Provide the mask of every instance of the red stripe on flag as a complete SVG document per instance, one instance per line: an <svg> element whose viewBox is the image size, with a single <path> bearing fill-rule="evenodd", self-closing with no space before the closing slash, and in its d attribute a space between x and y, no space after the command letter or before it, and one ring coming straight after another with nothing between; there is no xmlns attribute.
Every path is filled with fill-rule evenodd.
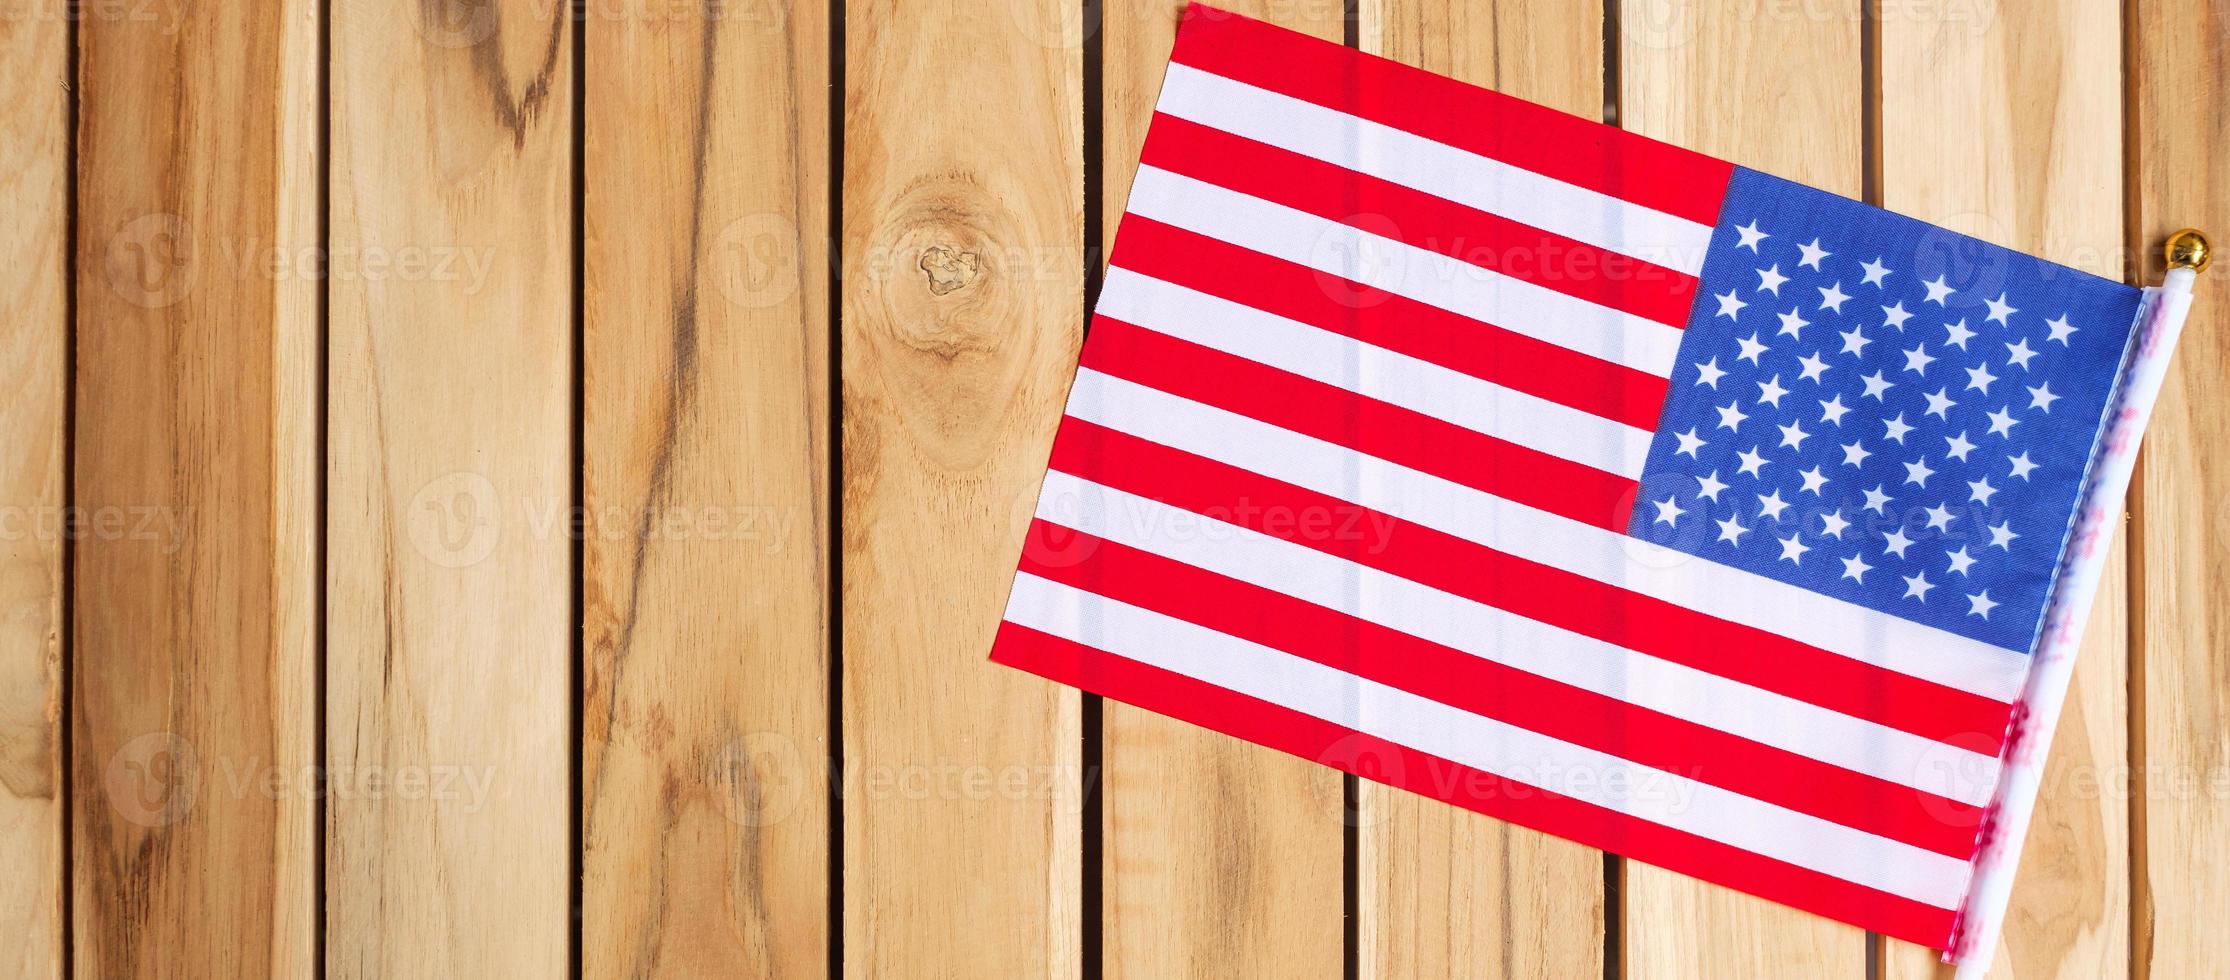
<svg viewBox="0 0 2230 980"><path fill-rule="evenodd" d="M1011 623L1002 623L991 655L998 662L1367 778L1492 816L1917 943L1941 947L1950 935L1953 913L1706 838L1660 825L1420 752L1248 696Z"/></svg>
<svg viewBox="0 0 2230 980"><path fill-rule="evenodd" d="M1176 62L1390 126L1556 179L1707 225L1714 225L1732 172L1732 164L1596 122L1196 3L1187 9L1172 57Z"/></svg>
<svg viewBox="0 0 2230 980"><path fill-rule="evenodd" d="M1124 215L1111 261L1112 265L1355 339L1647 431L1655 430L1668 387L1666 379L1571 350L1437 307L1136 215Z"/></svg>
<svg viewBox="0 0 2230 980"><path fill-rule="evenodd" d="M1910 733L1991 755L1998 750L2010 707L1989 699L1806 645L1782 636L1624 590L1554 567L1520 559L1447 533L1073 417L1064 418L1049 464L1052 469L1288 540L1520 616ZM1304 534L1288 522L1263 520L1265 512L1340 514L1359 511L1385 530L1368 549L1351 549ZM1233 509L1242 500L1255 506Z"/></svg>
<svg viewBox="0 0 2230 980"><path fill-rule="evenodd" d="M1083 366L1191 400L1227 408L1280 427L1309 434L1539 509L1622 533L1633 511L1634 481L1263 364L1107 317L1096 317L1080 362Z"/></svg>
<svg viewBox="0 0 2230 980"><path fill-rule="evenodd" d="M1142 152L1141 162L1351 226L1577 298L1684 329L1698 284L1696 277L1553 233L1388 181L1172 116L1156 114Z"/></svg>
<svg viewBox="0 0 2230 980"><path fill-rule="evenodd" d="M1865 831L1964 860L1972 854L1983 809L1856 772L1440 645L1348 614L1041 520L1033 523L1023 550L1021 570L1118 601L1161 613L1503 722ZM1360 550L1370 543L1349 537L1345 542Z"/></svg>

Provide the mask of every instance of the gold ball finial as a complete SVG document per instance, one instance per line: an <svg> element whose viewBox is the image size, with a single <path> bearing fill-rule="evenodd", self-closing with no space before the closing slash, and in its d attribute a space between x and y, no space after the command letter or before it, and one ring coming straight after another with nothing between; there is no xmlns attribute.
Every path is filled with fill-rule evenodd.
<svg viewBox="0 0 2230 980"><path fill-rule="evenodd" d="M2211 243L2205 234L2195 229L2186 228L2169 235L2165 247L2166 264L2171 268L2189 268L2195 271L2202 271L2211 263Z"/></svg>

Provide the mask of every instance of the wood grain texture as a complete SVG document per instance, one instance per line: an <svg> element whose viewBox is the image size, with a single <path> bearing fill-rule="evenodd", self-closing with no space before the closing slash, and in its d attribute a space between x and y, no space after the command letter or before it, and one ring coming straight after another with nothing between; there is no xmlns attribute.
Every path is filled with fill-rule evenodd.
<svg viewBox="0 0 2230 980"><path fill-rule="evenodd" d="M327 967L333 976L560 976L568 965L571 846L573 575L572 46L566 6L526 1L461 6L431 0L421 5L335 4L331 75L331 234L336 260L330 291L328 622L328 745L337 788L328 808Z"/></svg>
<svg viewBox="0 0 2230 980"><path fill-rule="evenodd" d="M2133 636L2137 737L2137 891L2134 915L2134 975L2161 977L2196 976L2219 970L2230 957L2230 935L2220 925L2230 900L2230 863L2222 859L2230 837L2230 676L2230 577L2230 528L2224 527L2224 499L2230 499L2230 465L2221 452L2224 407L2230 405L2230 303L2224 296L2230 264L2218 258L2199 280L2177 358L2146 438L2132 540L2140 571L2140 616ZM2158 248L2167 235L2187 225L2208 230L2219 248L2230 239L2230 86L2225 74L2230 68L2230 13L2220 6L2148 2L2133 5L2129 74L2135 89L2132 103L2134 235L2142 281L2155 283L2163 271Z"/></svg>
<svg viewBox="0 0 2230 980"><path fill-rule="evenodd" d="M75 969L84 976L304 976L314 970L314 784L317 282L297 263L317 244L317 3L278 3L157 5L136 16L90 16L81 23L74 500L92 523L74 546L73 807Z"/></svg>
<svg viewBox="0 0 2230 980"><path fill-rule="evenodd" d="M1344 784L1339 771L1110 699L1103 712L1103 963L1107 977L1337 977L1343 964ZM1112 243L1184 6L1173 0L1124 0L1104 7L1102 91L1102 228ZM1230 3L1226 9L1335 41L1343 38L1345 10L1338 0Z"/></svg>
<svg viewBox="0 0 2230 980"><path fill-rule="evenodd" d="M1839 193L1858 195L1864 170L1860 0L1804 4L1700 4L1629 0L1619 8L1620 62L1619 118L1624 128ZM1623 862L1623 967L1633 976L1860 976L1864 970L1866 935L1858 929L1636 862Z"/></svg>
<svg viewBox="0 0 2230 980"><path fill-rule="evenodd" d="M1076 5L1032 1L985 6L953 0L850 0L845 6L842 343L842 647L844 972L849 976L1074 977L1081 971L1081 736L1078 694L987 660L1078 350L1083 297L1082 25Z"/></svg>
<svg viewBox="0 0 2230 980"><path fill-rule="evenodd" d="M1602 973L1605 931L1602 852L1410 793L1363 781L1360 785L1359 966L1363 977L1385 978L1591 976ZM1586 117L1601 118L1604 97L1602 12L1600 6L1541 0L1478 5L1450 0L1365 0L1360 7L1360 46L1367 51Z"/></svg>
<svg viewBox="0 0 2230 980"><path fill-rule="evenodd" d="M1079 695L985 660L1080 339L1086 209L1112 242L1182 5L1181 0L858 0L824 3L591 2L578 133L567 5L533 0L95 4L0 0L0 369L0 930L1 976L267 976L562 976L576 927L583 975L825 975L864 977L1334 977L1351 954L1362 977L1594 976L1610 965L1628 977L1862 976L1870 942L1860 931L1627 861L1606 898L1599 853L1366 781L1348 815L1338 772L1110 701L1101 718L1103 776L1082 771ZM2157 281L2159 239L2186 224L2230 238L2230 15L2218 4L1619 1L1613 21L1615 119L1631 129L1844 193L2108 275ZM2101 591L1997 962L1996 976L2202 976L2224 962L2230 781L2230 532L2218 421L2230 393L2230 264L2205 275L2134 488L2126 567ZM1532 0L1355 0L1362 48L1591 117L1604 108L1603 5ZM1235 11L1339 39L1340 0L1230 0ZM831 485L831 299L841 247L841 471ZM1099 45L1098 199L1085 199L1085 63ZM1871 939L1883 977L1943 976L1932 952ZM1083 788L1104 777L1101 867L1082 866ZM1083 889L1098 874L1102 962L1085 964ZM829 99L841 100L843 172L830 172ZM574 352L575 213L581 244L580 358ZM320 636L326 646L324 758L317 756ZM1356 867L1343 869L1342 819L1358 819ZM322 226L330 225L331 279L318 281ZM1360 919L1340 921L1345 871ZM333 777L318 827L318 766ZM842 79L828 48L842 14Z"/></svg>
<svg viewBox="0 0 2230 980"><path fill-rule="evenodd" d="M0 978L60 977L63 965L64 825L61 767L61 609L69 284L65 267L69 205L69 24L61 0L9 0L0 6L0 63L9 67L9 93L0 100L0 209L9 215L0 232L0 374L12 382L0 409L0 534L0 879L12 883L0 896L0 935L9 939L0 956Z"/></svg>
<svg viewBox="0 0 2230 980"><path fill-rule="evenodd" d="M688 7L638 0L590 23L585 70L584 576L583 974L592 977L825 975L828 962L829 378L827 213L829 41L825 6Z"/></svg>
<svg viewBox="0 0 2230 980"><path fill-rule="evenodd" d="M1884 207L2115 279L2122 278L2121 95L2107 80L2120 78L2120 13L2111 6L2074 0L2034 0L1963 18L1886 6L1880 22L1881 94L1881 184ZM2111 977L2126 973L2128 957L2126 730L2127 588L2122 545L2116 546L2094 607L2027 840L1993 976ZM1888 940L1883 957L1885 975L1901 977L1949 974L1933 951Z"/></svg>

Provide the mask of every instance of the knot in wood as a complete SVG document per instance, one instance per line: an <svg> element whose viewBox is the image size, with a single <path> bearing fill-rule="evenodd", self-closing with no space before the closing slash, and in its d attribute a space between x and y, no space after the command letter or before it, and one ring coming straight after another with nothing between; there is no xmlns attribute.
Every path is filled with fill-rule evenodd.
<svg viewBox="0 0 2230 980"><path fill-rule="evenodd" d="M929 289L933 295L943 296L970 285L981 275L981 260L978 254L938 244L925 250L918 264L927 276Z"/></svg>

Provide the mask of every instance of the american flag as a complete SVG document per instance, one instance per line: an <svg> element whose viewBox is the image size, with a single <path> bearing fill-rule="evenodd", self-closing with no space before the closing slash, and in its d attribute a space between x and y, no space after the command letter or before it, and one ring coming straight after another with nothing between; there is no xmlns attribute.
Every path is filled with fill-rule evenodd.
<svg viewBox="0 0 2230 980"><path fill-rule="evenodd" d="M2004 747L2138 309L2140 291L1801 185L1198 5L1181 28L994 650L993 660L1476 810L1912 941L1949 948L1999 778Z"/></svg>

